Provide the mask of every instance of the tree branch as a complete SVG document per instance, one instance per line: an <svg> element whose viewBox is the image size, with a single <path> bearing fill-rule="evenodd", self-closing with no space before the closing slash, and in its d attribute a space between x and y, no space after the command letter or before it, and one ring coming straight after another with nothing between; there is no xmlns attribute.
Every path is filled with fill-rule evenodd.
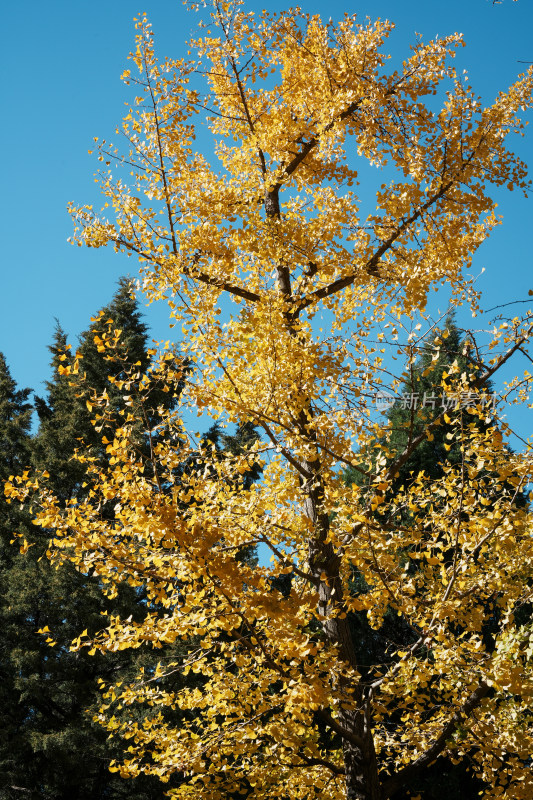
<svg viewBox="0 0 533 800"><path fill-rule="evenodd" d="M440 424L444 417L447 411L443 409L443 412L430 423L426 427L422 433L414 439L410 444L390 466L387 472L387 478L395 477L393 476L408 459L413 452L426 437L427 433ZM529 338L533 330L533 325L526 332L497 362L494 366L489 369L481 376L472 383L473 388L479 388L488 382L498 369L506 363L509 359Z"/></svg>
<svg viewBox="0 0 533 800"><path fill-rule="evenodd" d="M325 709L320 709L315 712L328 726L346 740L360 749L364 749L365 743L363 739L355 734L349 731L333 718L329 711Z"/></svg>
<svg viewBox="0 0 533 800"><path fill-rule="evenodd" d="M261 295L230 283L222 279L212 277L201 271L196 271L185 265L181 266L183 274L187 277L213 287L226 291L231 294L253 302L259 302L261 299ZM118 247L122 247L136 253L144 260L160 265L158 259L153 257L148 253L144 251L125 240L117 237L112 239ZM198 253L193 260L196 262L199 258Z"/></svg>
<svg viewBox="0 0 533 800"><path fill-rule="evenodd" d="M469 697L462 707L451 718L435 741L429 747L426 751L413 762L402 769L389 779L384 781L382 788L383 798L389 798L405 783L415 777L423 769L429 766L440 754L446 748L446 743L455 730L471 713L481 702L488 693L490 687L483 681L479 686Z"/></svg>
<svg viewBox="0 0 533 800"><path fill-rule="evenodd" d="M381 258L406 229L410 225L422 216L424 212L447 192L455 181L450 181L441 187L438 192L431 197L397 228L391 236L380 246L366 263L362 269L369 274L375 273ZM312 292L308 297L299 302L296 315L317 300L326 298L351 285L362 272L359 271L350 275L339 278L328 285Z"/></svg>

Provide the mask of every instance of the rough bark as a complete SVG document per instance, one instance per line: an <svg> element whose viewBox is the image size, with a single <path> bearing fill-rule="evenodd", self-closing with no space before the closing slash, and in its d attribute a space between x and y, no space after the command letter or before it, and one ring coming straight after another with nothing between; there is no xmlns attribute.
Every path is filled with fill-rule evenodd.
<svg viewBox="0 0 533 800"><path fill-rule="evenodd" d="M299 414L298 425L302 438L314 445L315 459L302 464L305 474L310 476L302 485L305 495L304 510L311 524L312 533L308 543L309 570L319 588L318 606L324 635L329 644L337 648L340 656L348 667L357 669L356 654L347 617L340 619L335 612L343 606L343 590L340 575L340 557L328 540L329 528L329 515L323 511L323 492L320 457L315 433L310 423L313 417L313 410L310 403ZM341 678L340 693L346 695L346 709L341 709L338 719L343 745L346 791L347 800L382 800L377 761L371 729L370 700L365 697L362 685L349 685L348 680ZM286 323L289 334L295 337L294 320L290 308L292 297L290 271L283 263L276 266L278 290L287 301ZM267 218L274 222L280 218L279 185L265 191L265 210Z"/></svg>
<svg viewBox="0 0 533 800"><path fill-rule="evenodd" d="M329 526L329 516L321 511L322 497L319 460L305 463L306 469L313 474L305 503L306 513L312 524L314 533L309 540L309 570L319 582L319 611L323 619L322 628L327 641L337 648L342 659L351 667L357 669L357 662L353 640L347 618L340 619L331 612L343 606L343 590L339 572L340 558L328 540ZM347 800L382 800L377 761L371 727L371 703L361 684L351 685L347 681L338 687L346 696L346 708L339 713L340 726L351 736L343 736L343 751Z"/></svg>

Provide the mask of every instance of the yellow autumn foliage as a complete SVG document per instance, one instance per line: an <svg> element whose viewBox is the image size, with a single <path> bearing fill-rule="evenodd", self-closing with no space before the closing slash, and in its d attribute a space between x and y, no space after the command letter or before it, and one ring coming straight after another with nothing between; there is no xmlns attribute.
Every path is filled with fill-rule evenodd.
<svg viewBox="0 0 533 800"><path fill-rule="evenodd" d="M74 646L110 651L150 643L156 649L179 639L188 644L187 657L129 685L107 686L101 722L131 740L131 758L113 768L128 776L144 769L166 780L177 773L182 781L171 797L219 800L232 792L255 798L384 800L441 755L469 758L489 786L484 797L532 798L533 627L514 623L517 610L531 600L533 545L531 511L515 500L532 483L532 447L511 454L482 401L458 415L444 411L392 461L385 450L371 461L364 454L388 431L374 414L373 397L387 379L391 353L412 363L426 330L415 327L431 289L447 284L457 305L471 295L471 257L497 223L490 186L528 190L526 166L505 147L506 135L522 131L521 113L531 107L532 69L485 108L452 67L462 37L455 35L415 44L398 70L387 71L386 41L393 25L385 21L361 22L348 13L337 25L299 11L253 14L238 2L218 0L185 59L157 61L149 21L139 17L131 68L122 75L137 95L121 126L129 147L124 153L99 141L99 158L114 165L99 178L107 207L99 217L90 206L72 207L77 244L110 247L139 257L143 290L151 300L166 297L181 331L181 355L194 365L179 399L181 410L168 413L149 435L150 453L136 450L130 432L139 420L128 419L108 444L108 465L90 465L88 497L65 508L42 485L36 522L54 533L50 554L99 575L111 598L121 581L144 587L151 606L143 623L114 618L91 642L82 636ZM472 376L445 375L449 392L482 391L516 352L530 352L533 317L530 311L494 332L487 361ZM221 459L187 433L180 419L192 410L228 424L251 422L262 435L249 451ZM396 471L443 424L462 457L433 482L422 473L390 495ZM409 642L391 642L385 662L370 670L360 662L349 615L365 613L376 630L391 610L410 633ZM163 356L134 389L125 381L126 394L147 392L155 379L174 392L183 376L173 357ZM177 730L162 713L139 723L116 716L113 708L138 702L187 711ZM171 694L160 684L167 668L203 679ZM272 562L255 567L235 556L248 545L267 547ZM6 492L18 500L36 492L34 475L9 482ZM508 389L523 401L533 379L526 371ZM365 475L361 485L346 485L342 473L348 465ZM242 479L254 463L263 466L262 478L248 488ZM364 165L372 164L376 186L358 187ZM199 151L204 124L212 135L214 153ZM273 589L272 579L291 575L290 593ZM483 632L489 617L497 621L491 646ZM121 332L113 331L100 347L114 348ZM354 574L364 582L365 592L352 588Z"/></svg>

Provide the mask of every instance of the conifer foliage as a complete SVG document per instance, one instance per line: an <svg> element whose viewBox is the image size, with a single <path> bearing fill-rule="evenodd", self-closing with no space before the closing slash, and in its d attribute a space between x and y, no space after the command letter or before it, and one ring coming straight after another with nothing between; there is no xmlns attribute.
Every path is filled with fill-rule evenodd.
<svg viewBox="0 0 533 800"><path fill-rule="evenodd" d="M26 719L26 707L18 702L21 692L13 656L15 650L21 651L25 644L24 635L13 625L9 605L10 583L8 577L16 569L21 558L12 544L18 533L22 537L28 536L31 525L31 518L29 514L13 505L8 505L2 493L0 497L0 623L2 630L0 641L0 706L2 710L2 724L0 728L0 782L7 793L20 773L21 761L27 761L31 752L20 733ZM29 464L31 443L30 434L32 406L29 402L30 389L19 390L12 378L4 356L0 352L0 480L5 482L13 473L19 473Z"/></svg>
<svg viewBox="0 0 533 800"><path fill-rule="evenodd" d="M477 427L485 433L496 424L493 415L497 398L491 383L487 382L487 394L480 398L475 391L448 395L450 373L479 372L483 366L474 357L475 348L471 338L457 327L453 314L448 314L443 327L431 329L418 348L416 359L409 367L396 395L390 391L382 394L390 405L385 414L384 434L371 444L365 454L369 468L375 468L376 461L386 452L388 464L392 464L408 447L410 441L421 433L427 424L441 418L440 424L434 427L431 438L425 438L395 474L383 505L376 510L375 516L381 525L391 527L393 521L386 514L394 505L393 498L422 474L436 482L442 479L447 469L462 463L463 455L459 443L448 438L455 425L466 422ZM360 668L367 676L388 667L392 654L399 648L409 649L416 641L415 633L391 606L385 614L381 626L373 630L365 610L350 613L349 619ZM464 761L456 763L449 753L443 754L422 774L416 775L394 796L394 800L406 800L413 795L420 795L426 800L446 800L450 797L472 800L480 796L484 786ZM501 622L497 603L493 597L487 605L482 632L490 649L490 637ZM363 486L367 479L361 472L349 466L344 474L347 483ZM350 589L356 595L362 595L368 588L358 572L354 571ZM396 521L398 533L413 522L413 514L404 508ZM518 608L516 616L520 624L532 622L531 603ZM476 405L481 398L487 406L487 416L482 420L467 410ZM528 506L527 493L513 491L513 506L519 508ZM419 569L417 562L410 559L406 549L402 556L411 573ZM403 544L399 537L398 546L400 552ZM447 413L444 421L443 408Z"/></svg>
<svg viewBox="0 0 533 800"><path fill-rule="evenodd" d="M8 505L1 495L2 561L0 565L2 638L1 661L4 725L0 741L0 770L3 798L17 800L22 796L60 800L100 800L130 797L139 800L160 800L165 791L157 780L144 777L130 785L108 771L109 761L123 751L107 741L106 732L94 720L101 699L97 679L107 675L135 676L143 664L143 652L109 654L95 661L85 652L71 652L71 643L84 630L98 632L110 611L141 620L146 613L142 595L130 587L122 586L111 606L97 577L66 564L57 569L45 557L51 532L34 528L28 510ZM104 308L80 340L80 354L87 365L85 374L71 377L68 368L74 361L65 332L57 325L51 349L52 378L47 384L47 397L35 399L40 425L34 437L30 436L31 412L28 390L17 392L4 360L0 359L0 438L2 445L1 476L4 480L30 466L47 473L49 485L63 502L78 502L86 492L87 464L76 459L75 452L83 446L89 449L91 459L105 459L105 448L91 421L90 398L108 389L113 399L111 421L126 405L107 376L116 377L139 362L145 369L150 362L148 333L126 279L122 280L112 302ZM110 328L122 330L113 355L97 347ZM146 409L153 417L157 405L165 400L167 409L175 402L169 394L154 392L155 407ZM20 536L22 554L10 542Z"/></svg>
<svg viewBox="0 0 533 800"><path fill-rule="evenodd" d="M97 635L81 634L76 646L96 654L193 642L186 655L118 685L103 676L106 694L100 718L109 731L127 737L132 750L112 767L125 777L148 773L175 782L174 799L219 800L225 796L335 800L385 800L420 778L441 755L473 765L487 800L506 794L520 800L531 797L533 656L531 623L514 624L515 614L530 596L533 573L532 516L515 498L533 480L532 450L516 455L505 447L504 430L488 423L486 397L499 369L518 351L530 353L532 311L495 329L485 363L446 376L448 394L479 393L479 400L455 419L444 411L415 429L392 460L388 447L368 464L367 452L385 433L369 407L371 393L382 384L386 349L404 354L408 370L417 327L405 338L402 330L424 309L429 291L445 282L458 303L468 298L471 256L497 223L490 185L528 190L525 166L504 144L532 103L533 71L521 76L486 109L451 65L462 40L458 34L415 45L397 70L387 71L386 41L392 26L385 21L361 23L348 14L336 25L298 11L252 15L238 2L216 2L187 58L157 62L148 20L140 18L131 69L123 75L138 95L122 125L131 150L122 155L102 141L98 158L119 161L101 182L107 205L100 218L89 206L73 209L76 242L93 247L107 246L139 256L145 289L152 298L168 297L184 336L180 351L195 367L186 377L180 360L164 356L136 382L141 393L160 385L186 410L207 411L221 424L253 425L262 437L221 459L213 442L196 443L175 408L143 426L148 449L136 445L142 414L134 403L106 444L106 462L88 461L87 493L75 504L64 504L36 475L12 480L6 490L12 498L34 497L37 523L53 533L52 557L98 576L111 595L125 584L146 592L147 614L140 620L117 615ZM383 668L369 671L360 665L348 614L364 610L374 631L391 610L413 637L392 647ZM390 492L405 463L441 424L449 425L443 446L461 454L436 477L422 471ZM358 192L358 158L377 166L376 204L367 213ZM218 165L193 149L198 114L212 130ZM261 567L238 557L244 546L268 546L273 563ZM525 402L532 375L525 373L509 386L507 399ZM342 472L349 464L366 476L365 484L346 485ZM494 601L499 609L490 640L483 634ZM260 482L246 480L255 464L263 470ZM364 582L365 592L351 591L354 573ZM139 720L127 710L145 706L149 716ZM184 683L171 689L165 681L177 673ZM180 725L174 725L167 709L180 709ZM130 404L133 377L121 385ZM128 168L124 182L115 176L121 163ZM113 333L101 347L113 351ZM69 372L83 368L75 358Z"/></svg>

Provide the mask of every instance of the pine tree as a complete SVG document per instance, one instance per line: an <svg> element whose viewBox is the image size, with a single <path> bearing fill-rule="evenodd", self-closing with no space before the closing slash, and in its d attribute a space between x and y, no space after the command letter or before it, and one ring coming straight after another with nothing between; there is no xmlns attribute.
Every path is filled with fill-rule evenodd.
<svg viewBox="0 0 533 800"><path fill-rule="evenodd" d="M0 784L8 794L16 783L22 766L29 755L21 734L25 719L25 712L19 701L21 693L17 683L17 678L12 659L12 649L16 642L10 624L10 612L8 594L9 576L20 557L13 542L17 534L26 537L31 526L30 518L26 511L6 502L4 495L0 490L0 622L2 633L0 640L0 706L2 710L2 724L0 728ZM12 378L4 356L0 354L0 485L12 475L22 471L30 462L30 432L32 408L29 402L30 389L19 390Z"/></svg>
<svg viewBox="0 0 533 800"><path fill-rule="evenodd" d="M206 438L213 443L221 459L241 455L253 445L260 438L252 423L248 422L237 426L234 434L226 434L221 431L218 425L214 425L207 433ZM262 471L261 467L254 461L247 471L238 475L239 486L245 491L249 489L252 484L260 478ZM255 545L241 547L236 554L237 560L245 562L250 566L257 566L257 549Z"/></svg>
<svg viewBox="0 0 533 800"><path fill-rule="evenodd" d="M10 671L18 676L11 703L20 721L18 753L14 752L12 735L6 741L6 757L17 765L12 784L51 800L95 800L127 797L136 800L158 800L169 787L145 776L127 782L107 770L110 759L120 759L123 748L117 742L109 743L102 728L92 720L101 702L96 677L112 680L118 675L129 680L154 661L148 648L90 657L85 650L70 652L71 641L84 629L91 636L103 626L106 611L135 621L158 609L152 604L148 610L143 593L130 586L121 587L117 596L110 603L97 579L74 569L69 563L55 569L46 559L48 532L33 530L27 534L33 545L26 555L18 555L6 574L5 597L10 609L5 625L9 634L7 650ZM87 491L87 466L74 457L82 442L89 447L92 457L101 461L108 457L102 440L121 424L125 393L120 384L134 373L144 374L150 364L148 332L127 281L122 279L112 302L99 313L87 331L81 335L78 353L82 367L77 375L68 372L75 362L64 331L58 323L51 348L52 379L47 383L47 398L35 398L40 425L33 442L33 465L50 473L50 486L66 501L82 499ZM204 438L215 446L222 460L243 451L257 436L249 425L238 428L234 435L226 435L215 425ZM159 407L171 408L175 400L169 393L155 386L142 407L134 396L135 412L151 425L155 424ZM104 427L98 432L92 420L99 408L90 401L107 392ZM181 656L187 645L165 645L157 654L164 663ZM25 450L16 443L18 461L11 461L4 477L22 470L22 453L30 460L29 442ZM256 563L255 548L242 548L236 557ZM99 343L121 330L115 346L102 351ZM260 475L254 463L244 478L247 486ZM168 692L180 687L181 678L164 682ZM140 439L135 445L146 450L146 443ZM111 507L104 510L111 521L113 512ZM36 632L49 629L47 637ZM21 392L19 403L27 397Z"/></svg>
<svg viewBox="0 0 533 800"><path fill-rule="evenodd" d="M391 496L402 486L411 482L422 472L435 481L442 477L447 466L461 464L462 451L457 442L449 446L447 435L459 416L467 414L468 402L481 402L488 406L492 403L493 387L488 382L484 397L477 396L475 392L455 396L446 394L445 385L451 390L450 376L463 374L473 377L480 366L473 357L471 343L457 325L453 314L448 314L442 329L437 329L431 341L423 346L408 375L404 379L398 396L386 413L386 436L378 439L368 453L370 463L375 458L374 453L387 452L390 462L397 458L420 433L447 408L447 422L434 428L432 438L422 442L401 466L389 491ZM368 675L388 661L388 652L400 644L407 648L415 642L417 632L412 630L390 610L386 615L379 630L372 629L365 612L350 613L351 628L358 647L359 664ZM442 757L429 768L424 776L394 795L393 800L406 800L414 794L423 796L425 800L446 800L452 796L461 800L475 800L484 786L467 770L464 763L453 764L450 758ZM347 483L365 483L361 473L349 467L345 473ZM468 415L468 423L486 428L493 425L489 412L484 420ZM352 587L355 593L364 593L366 587L360 576L354 573ZM516 506L523 507L528 503L525 492L518 492L515 499ZM410 514L404 511L401 522L405 525L410 525ZM388 521L376 513L382 523ZM490 636L490 624L484 633Z"/></svg>
<svg viewBox="0 0 533 800"><path fill-rule="evenodd" d="M112 438L113 430L121 425L127 401L123 397L128 393L122 386L127 377L144 374L150 364L151 352L147 326L142 320L138 304L127 278L121 278L113 300L99 312L88 329L80 337L80 343L77 353L80 359L80 371L74 375L71 370L75 359L70 350L65 333L58 323L51 348L53 378L47 384L47 399L36 397L36 406L40 423L34 446L34 462L37 467L46 468L52 477L54 491L64 498L83 495L83 483L86 473L85 465L73 459L74 453L83 444L89 447L91 456L100 460L105 459L106 446L102 441L103 437ZM140 416L145 417L147 426L154 424L159 408L171 408L176 400L169 393L156 387L144 401ZM99 427L92 424L98 409L93 410L93 401L105 392L108 396L105 411ZM115 347L104 349L103 343L111 338ZM140 394L133 392L132 403L138 403Z"/></svg>
<svg viewBox="0 0 533 800"><path fill-rule="evenodd" d="M79 402L78 393L70 377L64 370L72 364L73 358L69 351L67 335L57 321L52 343L49 348L52 355L51 362L52 377L46 384L47 400L35 395L35 406L39 420L39 428L33 442L33 462L38 468L46 469L53 476L54 488L63 499L68 500L79 493L85 474L85 467L80 463L73 460L72 456L81 443L81 438L87 434L91 427L86 408Z"/></svg>
<svg viewBox="0 0 533 800"><path fill-rule="evenodd" d="M11 375L4 354L0 353L0 479L2 483L9 477L29 465L30 457L31 439L30 435L32 407L29 401L30 389L19 390ZM14 507L7 504L2 493L0 493L0 523L2 527L2 538L0 542L0 568L4 569L11 561L13 551L5 537L12 537L12 532L21 522L21 518ZM27 526L28 520L24 518L24 526Z"/></svg>
<svg viewBox="0 0 533 800"><path fill-rule="evenodd" d="M109 743L105 733L93 719L101 701L96 676L135 675L143 662L147 649L92 658L85 651L71 652L71 641L84 629L94 634L104 623L105 615L110 612L138 620L147 613L142 594L126 585L110 603L97 579L66 564L57 569L46 559L48 532L28 528L26 536L32 542L26 555L16 554L3 574L5 653L1 666L14 676L11 698L18 727L5 743L5 758L14 768L9 782L17 799L22 791L47 800L97 800L128 797L137 800L158 800L164 796L164 786L145 776L126 783L108 770L109 760L122 752L115 743ZM50 485L65 501L82 499L86 491L87 466L74 457L82 442L89 445L93 458L105 459L105 448L92 423L89 397L108 389L112 411L107 417L108 424L120 425L121 392L107 377L118 379L129 369L146 370L150 360L148 334L126 280L122 280L112 302L104 308L81 338L80 347L84 369L76 377L68 372L74 361L64 331L58 323L50 349L52 373L45 398L35 398L40 425L32 443L27 435L31 410L26 402L28 392L16 392L2 375L2 397L18 410L18 423L27 438L15 440L16 416L13 410L1 415L8 421L1 433L15 454L1 465L6 477L19 471L31 457L35 468L51 473ZM99 336L122 329L112 361L98 350ZM155 415L158 404L171 407L173 400L168 394L155 392L148 414ZM6 538L13 538L12 524L5 524ZM13 514L13 506L7 506L6 515ZM48 637L37 631L49 631Z"/></svg>
<svg viewBox="0 0 533 800"><path fill-rule="evenodd" d="M448 314L442 329L437 329L431 341L427 341L422 347L408 374L404 375L398 395L390 395L391 405L385 416L386 437L380 437L368 451L369 460L373 460L372 453L388 452L390 461L402 453L407 447L424 429L428 422L437 418L447 406L449 417L454 418L458 401L447 394L443 384L443 378L452 369L455 374L474 374L479 367L472 357L470 344L456 324L453 314ZM448 429L444 424L434 429L432 439L426 438L405 461L400 467L396 476L395 486L399 486L421 470L430 477L436 478L442 476L442 465L446 463L455 464L460 457L456 446L450 450L446 448ZM348 466L346 476L348 482L361 485L365 482L360 473ZM489 385L482 401L486 403L493 388Z"/></svg>

